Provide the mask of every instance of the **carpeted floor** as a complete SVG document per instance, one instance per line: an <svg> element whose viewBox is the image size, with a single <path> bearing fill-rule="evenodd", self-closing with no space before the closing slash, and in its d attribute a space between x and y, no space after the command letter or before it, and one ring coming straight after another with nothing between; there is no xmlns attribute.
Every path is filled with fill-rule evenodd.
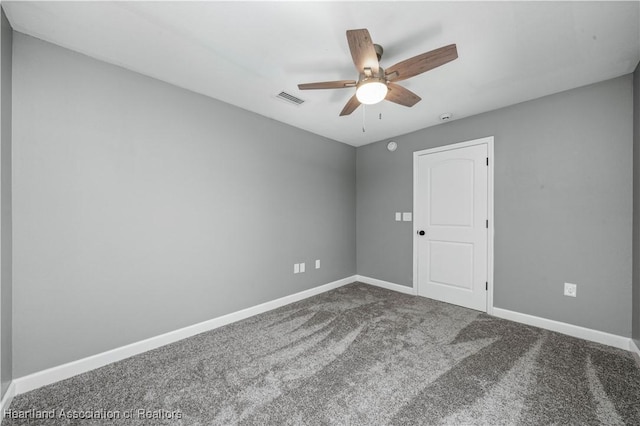
<svg viewBox="0 0 640 426"><path fill-rule="evenodd" d="M354 284L115 363L81 375L16 397L10 407L14 414L28 409L31 416L50 416L54 419L4 419L2 425L43 424L146 424L225 425L229 424L318 425L378 425L445 424L449 425L640 424L640 368L628 352L496 318L475 311L419 297L413 297L358 283ZM89 415L104 418L99 420L70 419Z"/></svg>

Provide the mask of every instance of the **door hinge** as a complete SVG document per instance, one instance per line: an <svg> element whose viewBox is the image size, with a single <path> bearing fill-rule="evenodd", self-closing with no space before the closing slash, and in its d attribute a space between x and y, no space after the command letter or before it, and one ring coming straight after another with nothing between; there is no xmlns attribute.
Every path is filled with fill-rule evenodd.
<svg viewBox="0 0 640 426"><path fill-rule="evenodd" d="M489 224L489 222L487 218L486 223L486 227L488 230Z"/></svg>
<svg viewBox="0 0 640 426"><path fill-rule="evenodd" d="M488 282L486 282L486 291L488 291Z"/></svg>
<svg viewBox="0 0 640 426"><path fill-rule="evenodd" d="M486 164L488 167L489 163L489 159L487 156L486 160Z"/></svg>

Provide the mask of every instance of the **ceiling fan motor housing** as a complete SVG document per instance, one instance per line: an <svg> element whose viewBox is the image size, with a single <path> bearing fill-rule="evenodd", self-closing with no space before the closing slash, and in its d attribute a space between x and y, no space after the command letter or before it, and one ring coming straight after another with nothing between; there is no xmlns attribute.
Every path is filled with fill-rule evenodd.
<svg viewBox="0 0 640 426"><path fill-rule="evenodd" d="M361 83L372 81L379 81L386 84L387 82L384 69L381 67L379 67L378 73L373 73L370 68L365 68L364 73L360 73L358 81L358 85Z"/></svg>
<svg viewBox="0 0 640 426"><path fill-rule="evenodd" d="M373 44L378 60L379 61L381 60L384 50L382 46L378 44Z"/></svg>

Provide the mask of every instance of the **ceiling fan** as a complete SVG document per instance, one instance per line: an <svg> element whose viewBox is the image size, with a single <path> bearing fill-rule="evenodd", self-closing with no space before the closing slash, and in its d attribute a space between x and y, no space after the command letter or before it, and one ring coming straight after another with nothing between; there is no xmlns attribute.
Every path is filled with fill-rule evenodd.
<svg viewBox="0 0 640 426"><path fill-rule="evenodd" d="M356 87L356 92L349 100L341 112L340 116L350 115L360 104L374 104L384 100L411 107L421 100L419 96L396 83L433 69L453 60L458 57L456 45L452 44L424 53L398 63L385 70L378 65L383 53L383 48L379 45L373 43L367 29L346 30L349 48L356 68L359 74L358 81L352 80L344 80L301 84L297 85L300 90L348 88Z"/></svg>

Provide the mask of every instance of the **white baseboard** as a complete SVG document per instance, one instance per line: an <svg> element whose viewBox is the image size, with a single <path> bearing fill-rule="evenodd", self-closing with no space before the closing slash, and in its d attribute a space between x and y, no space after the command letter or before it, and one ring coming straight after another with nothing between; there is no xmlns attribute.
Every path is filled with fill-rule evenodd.
<svg viewBox="0 0 640 426"><path fill-rule="evenodd" d="M208 331L308 298L334 289L356 281L356 276L351 276L307 290L267 302L196 324L104 352L15 379L11 385L15 384L15 396L37 388L63 380L117 361Z"/></svg>
<svg viewBox="0 0 640 426"><path fill-rule="evenodd" d="M632 339L625 337L583 327L522 313L494 307L493 310L493 315L497 317L545 329L583 339L630 351L630 341L632 344Z"/></svg>
<svg viewBox="0 0 640 426"><path fill-rule="evenodd" d="M12 381L6 391L0 402L0 413L2 413L2 416L0 418L4 418L4 414L5 410L9 409L11 403L15 395L15 385L13 381Z"/></svg>
<svg viewBox="0 0 640 426"><path fill-rule="evenodd" d="M369 277L357 275L355 277L357 281L367 284L406 294L412 295L416 295L416 292L414 288L401 285L385 281Z"/></svg>
<svg viewBox="0 0 640 426"><path fill-rule="evenodd" d="M640 367L640 349L633 339L630 339L630 347L629 349L634 353L636 361L638 362L638 363Z"/></svg>

